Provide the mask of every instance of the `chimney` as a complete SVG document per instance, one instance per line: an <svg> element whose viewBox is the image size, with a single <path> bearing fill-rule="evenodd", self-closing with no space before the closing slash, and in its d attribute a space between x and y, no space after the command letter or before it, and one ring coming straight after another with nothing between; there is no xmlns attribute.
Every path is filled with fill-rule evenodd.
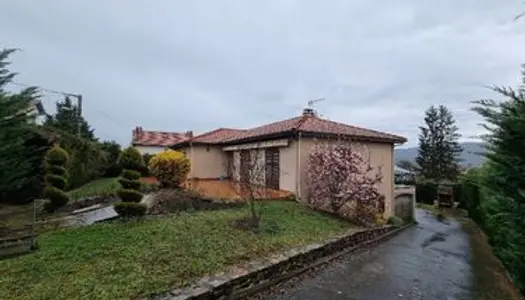
<svg viewBox="0 0 525 300"><path fill-rule="evenodd" d="M137 126L134 131L134 135L138 138L142 135L143 129L142 127Z"/></svg>
<svg viewBox="0 0 525 300"><path fill-rule="evenodd" d="M193 138L193 131L188 131L185 133L185 137L189 138Z"/></svg>
<svg viewBox="0 0 525 300"><path fill-rule="evenodd" d="M305 108L303 111L303 116L315 116L315 113L313 109L311 108Z"/></svg>

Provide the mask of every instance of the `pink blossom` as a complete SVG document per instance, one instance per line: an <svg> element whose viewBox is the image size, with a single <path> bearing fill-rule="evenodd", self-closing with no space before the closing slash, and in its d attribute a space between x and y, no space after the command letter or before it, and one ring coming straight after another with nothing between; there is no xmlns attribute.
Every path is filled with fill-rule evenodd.
<svg viewBox="0 0 525 300"><path fill-rule="evenodd" d="M372 166L369 158L364 157L361 153L347 143L330 144L326 143L317 143L310 153L307 171L308 201L314 208L330 211L351 219L358 224L369 225L374 223L377 215L384 213L384 197L379 192L378 186L382 180L381 168Z"/></svg>

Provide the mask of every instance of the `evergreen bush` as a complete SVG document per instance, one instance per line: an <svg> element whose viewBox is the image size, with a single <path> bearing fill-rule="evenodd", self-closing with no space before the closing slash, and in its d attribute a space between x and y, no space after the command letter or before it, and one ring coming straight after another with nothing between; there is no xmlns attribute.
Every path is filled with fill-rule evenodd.
<svg viewBox="0 0 525 300"><path fill-rule="evenodd" d="M46 187L44 190L44 197L50 201L46 205L46 209L51 212L64 205L69 201L69 197L63 190L67 185L67 171L64 172L65 167L68 163L69 159L68 153L62 148L58 146L53 146L47 153L45 157L45 163L47 166L47 173L45 177Z"/></svg>
<svg viewBox="0 0 525 300"><path fill-rule="evenodd" d="M130 146L130 147L125 148L121 153L118 162L120 166L124 169L128 170L132 170L140 172L144 165L144 161L142 156L139 151L135 149L136 148Z"/></svg>
<svg viewBox="0 0 525 300"><path fill-rule="evenodd" d="M185 181L190 170L190 161L182 152L171 150L167 150L157 154L149 160L149 167L148 165L151 174L156 177L163 186L170 187L179 188L181 184Z"/></svg>
<svg viewBox="0 0 525 300"><path fill-rule="evenodd" d="M138 203L130 202L119 202L121 203L116 203L114 206L115 211L121 216L127 218L135 217L139 217L145 215L146 211L146 206L142 204Z"/></svg>
<svg viewBox="0 0 525 300"><path fill-rule="evenodd" d="M143 158L137 150L131 146L123 150L119 158L118 162L124 169L121 176L118 180L122 188L116 192L117 196L123 201L114 205L115 211L122 217L126 218L144 215L146 211L146 205L139 203L144 196L141 192L140 171L144 166Z"/></svg>

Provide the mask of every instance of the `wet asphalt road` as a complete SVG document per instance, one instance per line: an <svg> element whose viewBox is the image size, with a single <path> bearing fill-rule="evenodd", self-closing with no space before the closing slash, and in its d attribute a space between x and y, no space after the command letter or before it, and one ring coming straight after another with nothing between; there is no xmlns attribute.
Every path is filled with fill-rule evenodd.
<svg viewBox="0 0 525 300"><path fill-rule="evenodd" d="M283 285L281 289L263 295L262 299L279 300L299 299L304 300L328 300L333 299L366 300L410 299L449 300L474 300L472 268L469 264L470 252L468 235L462 231L458 222L451 220L447 223L440 222L426 211L417 210L417 219L419 224L405 230L386 242L358 254L349 254L316 273L312 277L308 277L291 286Z"/></svg>

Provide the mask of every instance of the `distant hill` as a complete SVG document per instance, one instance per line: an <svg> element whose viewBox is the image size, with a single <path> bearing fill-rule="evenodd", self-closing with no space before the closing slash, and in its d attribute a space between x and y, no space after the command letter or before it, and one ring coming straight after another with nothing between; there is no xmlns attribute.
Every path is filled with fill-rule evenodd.
<svg viewBox="0 0 525 300"><path fill-rule="evenodd" d="M472 166L470 167L480 166L484 162L485 158L481 154L485 152L484 143L476 142L466 142L461 144L462 148L463 146L463 151L460 157L462 160L461 164L465 166ZM415 157L417 156L417 147L410 148L403 148L395 149L395 161L397 162L403 160L415 161Z"/></svg>

